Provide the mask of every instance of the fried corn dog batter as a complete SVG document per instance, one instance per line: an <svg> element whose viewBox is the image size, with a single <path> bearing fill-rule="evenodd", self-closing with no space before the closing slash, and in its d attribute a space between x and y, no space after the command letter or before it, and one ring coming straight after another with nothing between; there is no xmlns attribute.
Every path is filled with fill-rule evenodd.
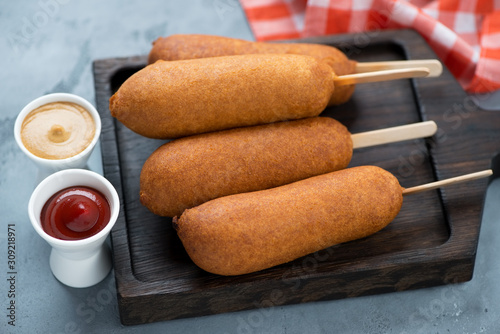
<svg viewBox="0 0 500 334"><path fill-rule="evenodd" d="M317 176L279 187L260 191L222 197L185 211L179 219L174 219L174 226L188 254L195 264L209 272L221 275L240 275L266 269L298 258L334 245L368 236L382 229L392 221L400 211L403 201L402 190L396 178L390 173L380 168L372 166L362 166L343 170Z"/></svg>
<svg viewBox="0 0 500 334"><path fill-rule="evenodd" d="M255 42L219 36L195 34L178 34L165 37L161 37L153 42L153 46L149 54L148 59L149 65L161 59L170 61L233 55L256 54L295 54L311 56L330 65L337 75L351 74L355 72L356 62L348 59L343 52L334 47L322 44L300 43L283 43ZM354 85L337 87L331 97L329 105L335 105L344 103L348 101L354 92Z"/></svg>
<svg viewBox="0 0 500 334"><path fill-rule="evenodd" d="M184 210L222 196L265 189L278 186L347 167L352 157L352 142L350 133L342 124L331 118L325 117L314 117L305 119L227 130L183 138L168 142L157 149L147 160L143 166L140 177L140 201L152 212L159 215L172 217L181 214Z"/></svg>
<svg viewBox="0 0 500 334"><path fill-rule="evenodd" d="M317 116L325 109L334 89L334 73L330 67L310 56L292 55L245 55L241 56L214 57L171 62L159 61L140 70L126 80L110 100L110 113L126 126L137 133L150 138L173 138L232 128Z"/></svg>

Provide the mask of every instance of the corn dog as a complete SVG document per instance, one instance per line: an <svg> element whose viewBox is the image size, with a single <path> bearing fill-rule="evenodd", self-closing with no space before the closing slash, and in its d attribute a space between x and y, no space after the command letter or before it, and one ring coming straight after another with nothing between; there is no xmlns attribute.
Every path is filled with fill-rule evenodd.
<svg viewBox="0 0 500 334"><path fill-rule="evenodd" d="M239 39L217 36L194 34L179 34L166 37L161 37L153 42L153 46L148 57L148 63L151 64L160 59L170 61L222 56L252 54L291 54L308 55L325 62L332 67L333 71L338 75L342 75L355 73L356 62L348 59L341 51L334 47L326 45L305 43L285 43L253 42ZM350 99L354 91L354 85L337 87L330 99L329 105L335 105L343 103Z"/></svg>
<svg viewBox="0 0 500 334"><path fill-rule="evenodd" d="M185 211L179 218L174 218L173 224L188 254L195 264L209 272L221 275L239 275L261 270L290 261L333 245L365 237L382 229L392 221L400 211L403 201L402 190L396 178L390 173L380 168L372 166L362 166L343 170L317 176L283 186L260 191L222 197Z"/></svg>
<svg viewBox="0 0 500 334"><path fill-rule="evenodd" d="M351 159L353 144L350 133L341 123L329 117L314 117L300 120L276 123L216 132L183 138L168 142L157 149L147 160L143 166L140 177L140 200L149 210L158 215L172 217L181 214L184 210L222 196L265 189L278 186L347 167Z"/></svg>
<svg viewBox="0 0 500 334"><path fill-rule="evenodd" d="M144 136L154 138L173 138L237 127L254 125L317 116L325 109L334 89L334 73L332 68L310 56L294 55L244 55L240 56L215 57L171 62L159 61L140 70L126 80L110 100L110 110L112 115L130 129Z"/></svg>

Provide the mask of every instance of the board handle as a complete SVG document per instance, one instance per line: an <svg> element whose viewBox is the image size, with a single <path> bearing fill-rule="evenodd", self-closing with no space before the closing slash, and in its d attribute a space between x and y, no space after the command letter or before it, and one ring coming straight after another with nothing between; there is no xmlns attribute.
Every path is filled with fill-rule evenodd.
<svg viewBox="0 0 500 334"><path fill-rule="evenodd" d="M428 69L429 73L428 77L439 77L442 73L443 67L440 61L436 59L424 59L420 60L415 60L393 61L367 62L356 63L356 73L361 73L377 71L397 69L408 68L415 68L424 67Z"/></svg>
<svg viewBox="0 0 500 334"><path fill-rule="evenodd" d="M377 130L350 135L353 142L353 149L368 147L390 143L421 138L429 137L435 134L437 130L437 124L433 121L422 122L416 123Z"/></svg>
<svg viewBox="0 0 500 334"><path fill-rule="evenodd" d="M358 84L365 83L369 83L393 80L400 79L415 78L420 77L425 77L429 76L430 72L428 68L424 67L420 67L416 68L408 68L387 70L368 72L344 75L340 76L335 76L334 79L335 86L341 86Z"/></svg>
<svg viewBox="0 0 500 334"><path fill-rule="evenodd" d="M407 195L414 194L425 191L432 190L445 186L471 181L487 177L492 175L493 171L490 169L482 171L468 174L439 181L432 182L430 183L408 188L403 190L403 196Z"/></svg>

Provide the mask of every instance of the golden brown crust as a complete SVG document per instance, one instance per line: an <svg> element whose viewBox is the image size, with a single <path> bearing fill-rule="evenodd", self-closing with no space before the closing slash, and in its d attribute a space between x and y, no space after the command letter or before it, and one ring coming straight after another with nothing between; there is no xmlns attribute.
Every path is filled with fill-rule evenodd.
<svg viewBox="0 0 500 334"><path fill-rule="evenodd" d="M269 123L279 121L317 116L326 108L334 88L333 71L329 66L309 56L268 54L270 55L249 55L205 58L172 62L158 61L137 72L128 79L110 99L110 110L112 115L132 130L144 136L154 138L176 138L189 135L238 127Z"/></svg>
<svg viewBox="0 0 500 334"><path fill-rule="evenodd" d="M175 224L179 236L187 252L196 265L209 272L222 275L238 275L257 271L287 262L333 245L365 237L382 229L396 217L402 205L402 192L396 177L380 168L371 166L362 166L343 170L314 177L283 186L261 191L222 197L185 211Z"/></svg>
<svg viewBox="0 0 500 334"><path fill-rule="evenodd" d="M334 47L320 44L302 43L285 43L255 42L219 36L204 35L196 34L178 34L165 37L161 37L154 41L148 59L149 65L159 60L164 60L171 61L234 55L255 54L289 54L308 55L325 62L333 68L334 72L338 75L351 74L354 70L351 65L355 66L356 62L348 59L341 51Z"/></svg>
<svg viewBox="0 0 500 334"><path fill-rule="evenodd" d="M356 62L348 59L343 52L334 47L328 45L305 43L285 43L255 42L219 36L196 34L177 34L166 37L161 37L154 41L148 59L149 65L159 60L165 60L169 61L233 55L256 54L291 54L308 55L325 62L330 66L337 75L342 75L355 73ZM335 105L347 102L354 92L354 85L337 87L332 95L329 105Z"/></svg>
<svg viewBox="0 0 500 334"><path fill-rule="evenodd" d="M178 139L164 144L149 157L142 169L140 179L140 200L153 213L164 216L180 215L184 210L201 204L212 199L228 195L271 188L321 174L345 168L349 164L352 154L352 144L351 135L343 125L331 118L321 117L304 119L229 130L199 135Z"/></svg>

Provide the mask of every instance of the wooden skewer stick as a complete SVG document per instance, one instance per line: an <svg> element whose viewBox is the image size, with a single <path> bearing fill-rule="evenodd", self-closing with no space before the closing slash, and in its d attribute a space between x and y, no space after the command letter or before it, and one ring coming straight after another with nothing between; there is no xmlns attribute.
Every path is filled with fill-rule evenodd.
<svg viewBox="0 0 500 334"><path fill-rule="evenodd" d="M429 73L428 77L436 77L441 75L443 69L442 65L440 61L436 59L425 59L421 60L415 60L393 61L367 62L356 63L356 73L360 73L378 71L395 69L410 68L415 68L424 67L429 69Z"/></svg>
<svg viewBox="0 0 500 334"><path fill-rule="evenodd" d="M429 69L424 67L420 67L418 68L408 68L368 72L344 75L335 77L334 80L335 85L338 86L358 84L365 83L377 82L400 79L414 78L419 77L427 77L430 73Z"/></svg>
<svg viewBox="0 0 500 334"><path fill-rule="evenodd" d="M464 182L471 181L482 178L487 177L493 174L493 171L490 169L482 171L468 174L439 181L433 182L426 184L409 188L403 189L403 195L408 195L430 190L433 190L441 187Z"/></svg>
<svg viewBox="0 0 500 334"><path fill-rule="evenodd" d="M421 122L378 130L370 131L351 135L353 143L353 148L361 148L408 140L420 138L429 137L435 134L437 130L437 124L433 121L424 121L426 122Z"/></svg>

